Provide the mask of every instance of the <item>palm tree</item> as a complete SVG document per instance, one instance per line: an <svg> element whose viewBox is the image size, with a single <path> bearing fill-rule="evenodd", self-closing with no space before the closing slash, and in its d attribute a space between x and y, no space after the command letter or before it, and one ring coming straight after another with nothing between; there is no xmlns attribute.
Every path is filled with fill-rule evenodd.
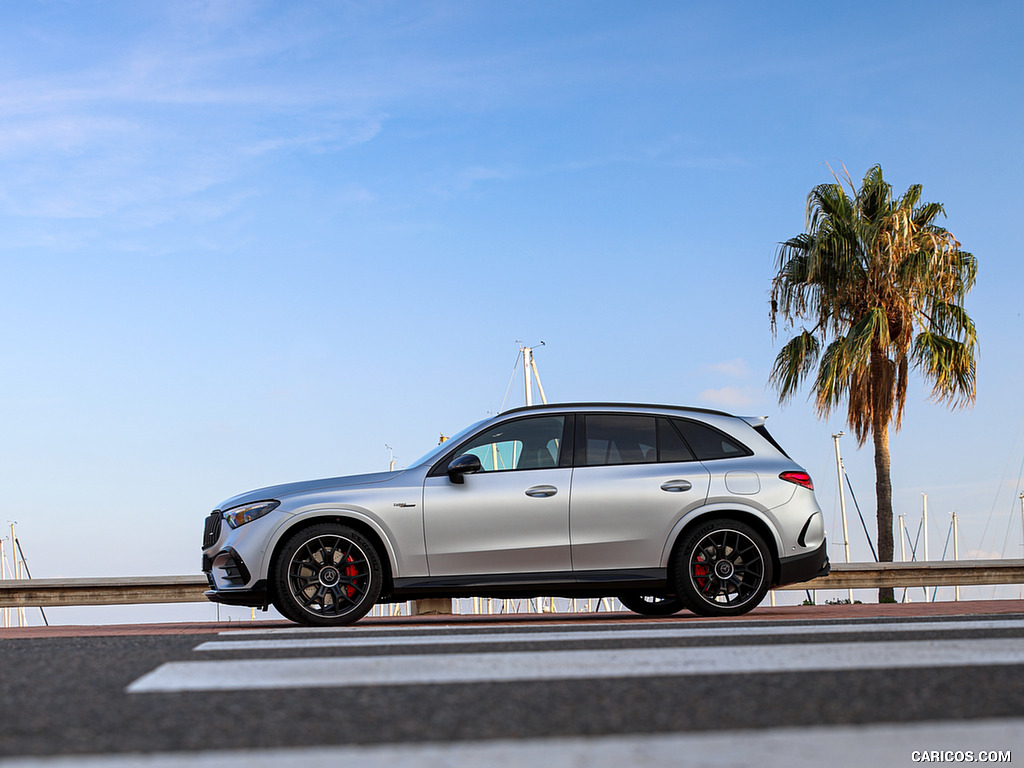
<svg viewBox="0 0 1024 768"><path fill-rule="evenodd" d="M858 190L847 173L813 189L807 199L805 232L780 244L771 293L771 324L775 336L780 317L790 329L798 322L807 324L778 352L770 378L782 404L791 399L812 370L817 369L811 388L818 417L827 417L845 400L848 421L860 446L873 437L876 478L878 550L881 561L892 562L893 548L889 428L900 429L907 395L909 368L918 371L932 386L932 399L956 408L975 402L977 329L962 305L976 278L977 262L948 231L934 222L945 211L940 203L921 203L921 185L913 185L897 200L878 165L868 170ZM879 600L892 599L892 588L879 590Z"/></svg>

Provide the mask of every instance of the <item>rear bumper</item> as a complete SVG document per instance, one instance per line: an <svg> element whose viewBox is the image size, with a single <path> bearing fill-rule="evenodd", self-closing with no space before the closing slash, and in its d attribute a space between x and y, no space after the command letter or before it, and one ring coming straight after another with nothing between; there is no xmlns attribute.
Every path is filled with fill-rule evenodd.
<svg viewBox="0 0 1024 768"><path fill-rule="evenodd" d="M780 570L776 586L780 586L807 581L814 578L827 575L830 571L830 565L827 553L827 543L824 539L820 546L813 551L796 556L780 559Z"/></svg>

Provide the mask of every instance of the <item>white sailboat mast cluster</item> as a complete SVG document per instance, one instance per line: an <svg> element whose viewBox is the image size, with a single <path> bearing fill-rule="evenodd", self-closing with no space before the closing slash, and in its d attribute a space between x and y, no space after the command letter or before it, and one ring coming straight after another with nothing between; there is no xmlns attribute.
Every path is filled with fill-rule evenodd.
<svg viewBox="0 0 1024 768"><path fill-rule="evenodd" d="M533 353L533 347L521 346L520 351L522 356L524 377L525 399L525 404L529 406L533 405L533 383L535 380L542 404L547 404L546 396L541 381ZM540 346L544 346L544 342L540 341Z"/></svg>

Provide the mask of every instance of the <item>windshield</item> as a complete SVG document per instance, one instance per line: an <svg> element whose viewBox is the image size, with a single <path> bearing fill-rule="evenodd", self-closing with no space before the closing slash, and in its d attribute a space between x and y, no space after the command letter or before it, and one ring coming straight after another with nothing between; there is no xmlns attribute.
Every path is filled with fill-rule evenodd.
<svg viewBox="0 0 1024 768"><path fill-rule="evenodd" d="M443 453L453 447L456 443L464 438L484 424L489 419L483 419L467 427L444 442L436 446L413 463L410 468L432 463L435 460Z"/></svg>

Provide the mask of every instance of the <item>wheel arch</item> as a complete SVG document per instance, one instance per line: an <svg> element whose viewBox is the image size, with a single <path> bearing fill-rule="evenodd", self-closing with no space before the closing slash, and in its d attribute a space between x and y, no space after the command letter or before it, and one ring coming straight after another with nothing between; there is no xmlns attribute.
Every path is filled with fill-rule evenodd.
<svg viewBox="0 0 1024 768"><path fill-rule="evenodd" d="M266 568L268 588L268 599L273 588L272 584L274 580L268 577L273 574L280 554L291 537L304 530L326 522L348 526L362 535L374 547L381 562L383 581L381 588L381 599L390 597L393 587L393 569L394 555L385 536L368 521L349 511L338 510L329 512L323 511L293 520L279 530L269 556L266 560Z"/></svg>
<svg viewBox="0 0 1024 768"><path fill-rule="evenodd" d="M772 560L772 586L778 583L780 571L780 554L781 540L776 529L764 515L757 511L729 505L702 510L697 514L688 516L680 520L674 528L666 546L663 556L663 565L666 569L669 585L674 590L674 570L672 566L677 550L695 528L708 522L716 520L734 520L748 525L761 535L769 550Z"/></svg>

